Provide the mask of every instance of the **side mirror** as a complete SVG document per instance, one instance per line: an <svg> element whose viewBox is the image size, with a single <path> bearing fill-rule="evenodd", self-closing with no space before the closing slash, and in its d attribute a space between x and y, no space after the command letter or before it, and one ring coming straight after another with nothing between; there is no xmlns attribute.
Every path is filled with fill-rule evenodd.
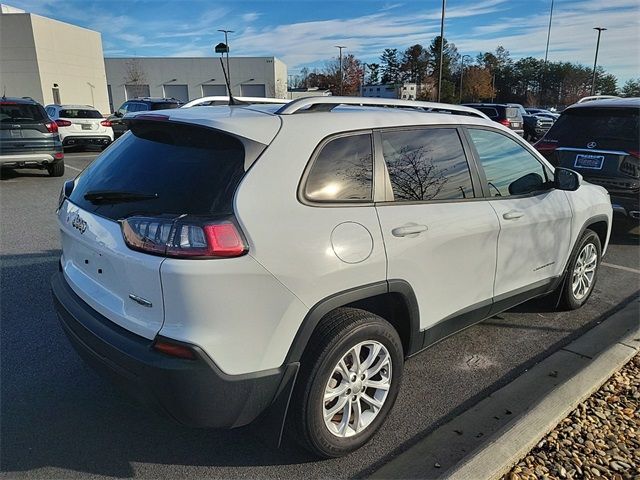
<svg viewBox="0 0 640 480"><path fill-rule="evenodd" d="M574 191L578 189L581 183L582 177L580 174L572 170L564 168L556 168L554 176L554 185L556 189L568 191Z"/></svg>
<svg viewBox="0 0 640 480"><path fill-rule="evenodd" d="M123 115L122 111L118 110L113 113L113 115L116 117L123 117Z"/></svg>
<svg viewBox="0 0 640 480"><path fill-rule="evenodd" d="M543 178L539 174L535 173L529 173L517 179L509 185L508 190L511 195L519 195L526 194L543 189L545 184Z"/></svg>

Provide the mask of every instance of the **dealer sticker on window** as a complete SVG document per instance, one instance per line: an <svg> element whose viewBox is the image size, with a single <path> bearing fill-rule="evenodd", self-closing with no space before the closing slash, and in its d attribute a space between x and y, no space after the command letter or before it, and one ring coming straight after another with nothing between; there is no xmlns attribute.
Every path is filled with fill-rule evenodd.
<svg viewBox="0 0 640 480"><path fill-rule="evenodd" d="M605 157L601 155L579 154L576 157L574 165L576 168L591 169L597 170L602 169L604 158Z"/></svg>

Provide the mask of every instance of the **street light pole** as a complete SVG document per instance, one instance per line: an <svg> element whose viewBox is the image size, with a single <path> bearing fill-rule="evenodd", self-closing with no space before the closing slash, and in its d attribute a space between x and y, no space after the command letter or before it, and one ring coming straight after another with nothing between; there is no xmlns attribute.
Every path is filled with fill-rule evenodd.
<svg viewBox="0 0 640 480"><path fill-rule="evenodd" d="M364 62L362 62L362 80L360 88L360 96L363 97L364 95L364 88L366 77L366 72L367 64Z"/></svg>
<svg viewBox="0 0 640 480"><path fill-rule="evenodd" d="M551 0L550 17L549 16L548 32L546 45L545 56L544 62L546 67L548 55L551 28L554 4L554 0Z"/></svg>
<svg viewBox="0 0 640 480"><path fill-rule="evenodd" d="M599 47L600 42L601 32L607 30L607 28L601 27L593 27L595 28L593 29L598 31L597 42L595 53L592 82L591 91L591 92L592 97L595 93L596 70Z"/></svg>
<svg viewBox="0 0 640 480"><path fill-rule="evenodd" d="M342 50L347 47L338 45L334 47L339 48L339 61L340 81L340 96L344 95L343 94L343 67L342 54Z"/></svg>
<svg viewBox="0 0 640 480"><path fill-rule="evenodd" d="M471 60L471 55L463 55L461 59L460 87L459 98L459 103L463 102L462 101L462 91L463 83L464 65L464 61L465 57L467 57Z"/></svg>
<svg viewBox="0 0 640 480"><path fill-rule="evenodd" d="M446 7L446 0L442 0L441 26L440 35L440 42L441 40L440 48L439 71L438 91L437 100L439 103L441 100L441 86L442 82L443 62L443 54L444 32L445 11Z"/></svg>
<svg viewBox="0 0 640 480"><path fill-rule="evenodd" d="M234 31L230 30L218 29L219 32L223 32L225 37L225 44L227 48L226 51L226 59L227 75L229 83L230 86L231 84L231 80L229 66L229 52L228 37L228 33L234 33ZM231 95L231 92L229 92L229 95Z"/></svg>

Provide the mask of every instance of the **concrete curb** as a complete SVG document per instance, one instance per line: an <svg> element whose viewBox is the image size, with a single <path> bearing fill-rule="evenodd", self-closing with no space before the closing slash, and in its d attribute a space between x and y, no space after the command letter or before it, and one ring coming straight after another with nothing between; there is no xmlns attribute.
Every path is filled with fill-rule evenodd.
<svg viewBox="0 0 640 480"><path fill-rule="evenodd" d="M638 315L640 300L635 300L563 348L557 351L505 386L432 433L372 474L371 478L449 478L458 480L499 479L581 402L591 395L616 371L640 351L640 323Z"/></svg>

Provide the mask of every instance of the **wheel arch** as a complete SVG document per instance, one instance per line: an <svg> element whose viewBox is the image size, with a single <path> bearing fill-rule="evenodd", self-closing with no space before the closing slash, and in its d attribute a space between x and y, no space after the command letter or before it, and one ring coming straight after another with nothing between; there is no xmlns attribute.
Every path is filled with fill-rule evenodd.
<svg viewBox="0 0 640 480"><path fill-rule="evenodd" d="M591 217L586 220L577 235L569 256L566 261L564 270L563 277L567 274L570 262L575 253L584 232L588 229L593 230L598 236L600 240L602 249L604 250L608 232L610 218L603 214L599 214Z"/></svg>
<svg viewBox="0 0 640 480"><path fill-rule="evenodd" d="M387 280L356 287L332 295L321 300L312 307L306 315L295 336L284 363L299 362L311 338L317 329L322 327L322 321L330 312L343 307L352 307L367 311L383 318L393 325L401 339L405 356L409 356L422 348L422 339L419 329L419 311L415 294L411 286L405 280Z"/></svg>

